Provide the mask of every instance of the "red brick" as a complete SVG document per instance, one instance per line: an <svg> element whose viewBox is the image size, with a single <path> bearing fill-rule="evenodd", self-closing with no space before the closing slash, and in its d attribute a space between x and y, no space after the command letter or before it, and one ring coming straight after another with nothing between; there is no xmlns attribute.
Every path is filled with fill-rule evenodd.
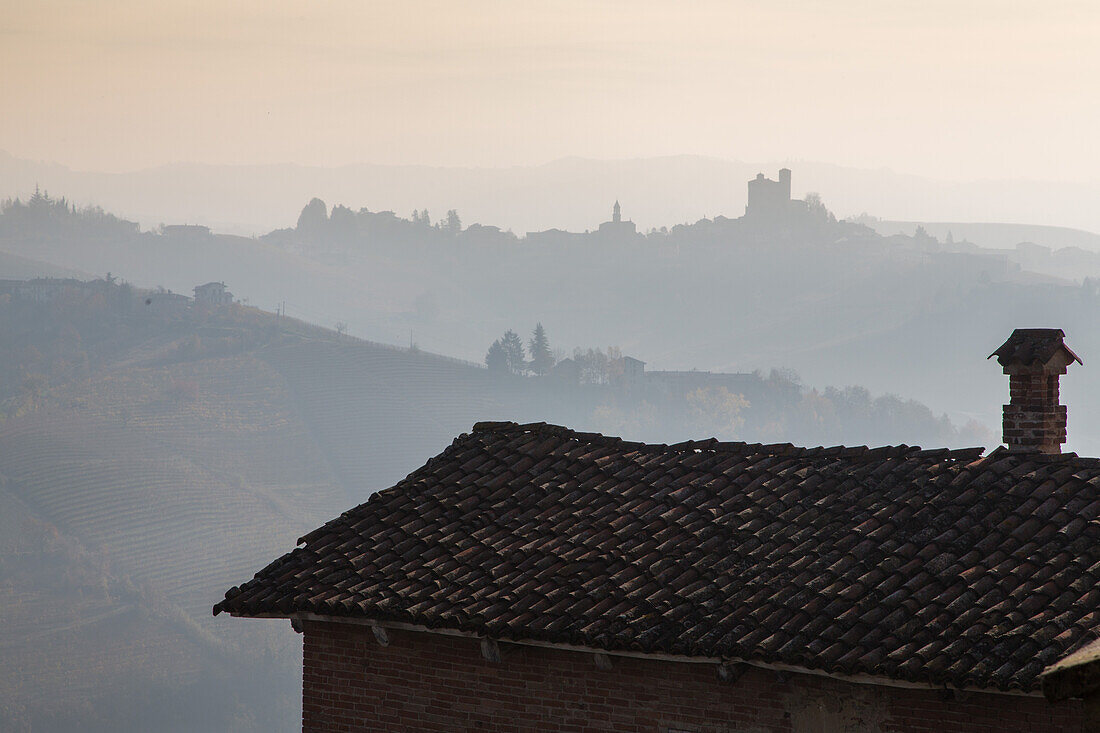
<svg viewBox="0 0 1100 733"><path fill-rule="evenodd" d="M367 627L310 621L304 625L303 731L504 731L533 730L569 733L616 731L663 733L671 727L706 733L751 729L763 733L792 733L834 721L842 728L888 730L897 733L983 731L1006 733L1082 730L1082 706L1077 700L1051 705L1040 697L976 692L962 702L940 691L861 684L811 674L793 674L782 683L772 671L752 668L733 684L719 681L714 665L616 657L611 672L599 671L588 653L501 644L503 662L487 665L475 640L423 633L391 631L389 647L377 645Z"/></svg>

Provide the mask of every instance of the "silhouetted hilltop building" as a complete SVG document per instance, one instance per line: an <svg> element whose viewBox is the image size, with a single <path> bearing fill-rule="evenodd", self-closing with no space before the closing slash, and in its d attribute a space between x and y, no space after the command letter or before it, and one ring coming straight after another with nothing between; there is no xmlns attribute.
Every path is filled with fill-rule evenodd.
<svg viewBox="0 0 1100 733"><path fill-rule="evenodd" d="M182 316L188 312L192 303L192 299L182 294L174 293L170 291L139 291L134 293L134 297L142 307L137 312L162 316Z"/></svg>
<svg viewBox="0 0 1100 733"><path fill-rule="evenodd" d="M594 239L598 241L609 242L623 242L633 240L640 237L634 222L622 219L620 203L616 200L613 207L613 215L611 221L602 222L595 232L574 233L558 229L551 229L539 232L527 232L526 237L528 242L541 244L552 243L560 244L577 242L583 240L590 241Z"/></svg>
<svg viewBox="0 0 1100 733"><path fill-rule="evenodd" d="M631 221L623 221L621 215L620 203L616 200L613 207L613 216L611 221L601 223L597 233L601 237L606 238L627 239L637 236L637 232L635 224Z"/></svg>
<svg viewBox="0 0 1100 733"><path fill-rule="evenodd" d="M784 168L779 171L779 181L774 181L765 177L763 173L758 173L755 179L748 182L748 203L746 207L746 215L777 215L785 212L791 198L791 170Z"/></svg>
<svg viewBox="0 0 1100 733"><path fill-rule="evenodd" d="M550 370L546 376L552 380L574 385L579 384L580 380L580 365L572 358L567 357L557 362Z"/></svg>
<svg viewBox="0 0 1100 733"><path fill-rule="evenodd" d="M172 225L164 225L161 229L164 236L180 239L198 240L211 238L213 236L209 227L201 225L181 224L174 224Z"/></svg>
<svg viewBox="0 0 1100 733"><path fill-rule="evenodd" d="M215 305L225 305L232 304L233 300L233 294L227 290L224 282L212 282L197 286L194 289L196 303L203 303Z"/></svg>
<svg viewBox="0 0 1100 733"><path fill-rule="evenodd" d="M556 228L535 232L526 232L525 238L529 243L546 244L574 243L582 241L590 235L586 232L582 233L572 232Z"/></svg>
<svg viewBox="0 0 1100 733"><path fill-rule="evenodd" d="M464 240L470 241L483 244L511 244L515 242L517 238L511 231L505 231L496 226L475 223L468 226L459 236Z"/></svg>
<svg viewBox="0 0 1100 733"><path fill-rule="evenodd" d="M622 370L619 378L624 386L629 387L635 386L641 382L645 375L645 362L630 356L622 356Z"/></svg>
<svg viewBox="0 0 1100 733"><path fill-rule="evenodd" d="M613 386L629 390L642 399L656 401L682 401L687 394L698 389L726 388L730 393L742 395L752 403L776 398L781 388L776 385L766 385L762 375L754 372L715 372L700 370L664 370L646 371L644 361L625 355L619 360L618 368L612 371L610 380ZM797 387L793 383L788 386L789 392L781 398L789 401L797 398Z"/></svg>
<svg viewBox="0 0 1100 733"><path fill-rule="evenodd" d="M755 179L748 181L748 201L745 214L746 219L762 221L777 221L789 217L792 213L805 211L805 202L791 199L791 169L784 168L779 171L778 182L767 178L760 172Z"/></svg>

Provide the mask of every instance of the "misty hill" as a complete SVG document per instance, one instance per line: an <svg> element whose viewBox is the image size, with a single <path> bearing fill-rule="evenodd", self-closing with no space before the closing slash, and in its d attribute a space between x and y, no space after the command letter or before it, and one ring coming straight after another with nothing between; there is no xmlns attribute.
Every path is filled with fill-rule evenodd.
<svg viewBox="0 0 1100 733"><path fill-rule="evenodd" d="M1050 253L1030 246L992 253L960 240L952 244L923 232L885 237L857 222L837 221L820 199L810 196L797 225L718 216L620 238L593 227L594 234L517 236L490 225L472 225L461 211L454 226L444 212L410 215L315 201L299 211L295 224L256 239L213 234L200 228L169 227L123 239L25 235L0 238L0 251L98 273L115 272L136 285L189 293L199 282L222 281L250 303L325 325L346 324L348 333L382 343L410 344L480 363L489 344L506 329L543 322L559 345L613 344L660 370L703 369L722 373L791 368L812 385L862 386L876 393L904 393L962 425L973 419L995 430L1004 386L980 359L1016 326L1063 326L1071 344L1088 358L1091 336L1093 278L1100 276L1100 259L1073 248ZM1070 404L1070 448L1100 453L1100 421ZM1084 402L1100 396L1100 375L1082 369L1064 388ZM1050 275L1072 267L1072 281ZM624 225L635 212L623 206Z"/></svg>
<svg viewBox="0 0 1100 733"><path fill-rule="evenodd" d="M929 444L970 442L981 433L962 431L917 403L850 390L809 390L790 374L663 373L630 386L604 372L583 380L505 375L448 357L365 342L240 305L212 307L110 281L35 281L0 292L0 409L0 620L16 631L1 643L7 663L0 673L0 728L11 729L293 730L296 725L298 645L278 624L239 624L209 617L210 605L229 584L245 577L307 530L406 474L479 419L552 420L587 428L670 441L687 435L731 438L844 436L858 443L903 435L926 438Z"/></svg>
<svg viewBox="0 0 1100 733"><path fill-rule="evenodd" d="M25 160L0 152L0 197L29 196L37 184L54 191L64 191L82 204L96 203L152 229L164 222L205 224L220 232L251 235L293 225L296 210L312 197L404 213L414 209L441 212L457 208L469 222L493 224L519 233L556 227L579 232L595 226L616 198L633 209L642 230L718 216L737 217L746 205L744 182L759 172L782 167L784 161L731 161L698 156L676 156L621 160L563 159L540 165L499 168L475 168L357 164L331 168L291 165L224 166L183 163L123 173L76 171L57 164ZM1050 181L937 181L882 169L870 170L797 160L798 192L821 192L841 218L866 212L891 220L1022 222L1100 231L1100 221L1092 203L1100 197L1100 184ZM1038 244L1055 247L1060 244L1037 239Z"/></svg>
<svg viewBox="0 0 1100 733"><path fill-rule="evenodd" d="M996 427L1005 385L981 360L1013 327L1061 325L1082 348L1091 347L1096 276L1100 275L1100 259L1070 248L1049 253L1026 244L1010 252L982 250L965 241L942 241L923 231L885 237L856 222L836 221L818 200L797 219L764 223L720 217L667 228L630 239L548 232L538 237L484 239L405 219L409 231L421 230L420 238L405 233L399 241L377 236L367 223L387 214L334 206L328 219L271 233L265 240L312 261L340 264L370 291L382 294L396 313L377 337L399 341L402 327L420 344L477 360L470 343L485 345L515 323L542 321L560 339L573 344L615 341L626 354L644 356L653 368L745 372L773 366L792 367L813 384L862 385L878 392L902 392L953 415L960 424L971 418ZM1100 446L1100 426L1088 411L1071 409L1071 445L1087 452ZM1081 373L1066 393L1100 398L1100 376ZM1073 281L1049 275L1060 263L1073 266Z"/></svg>
<svg viewBox="0 0 1100 733"><path fill-rule="evenodd" d="M91 274L78 270L59 266L4 252L0 252L0 278L5 279L27 280L46 277L61 278L75 278L89 279Z"/></svg>
<svg viewBox="0 0 1100 733"><path fill-rule="evenodd" d="M304 304L295 313L315 322L333 323L338 317L326 314L316 294L330 291L330 307L339 312L349 306L356 310L386 312L386 304L368 294L342 268L303 258L266 243L250 238L213 234L201 226L169 225L154 231L141 231L136 223L117 218L94 207L77 209L63 198L57 200L43 193L24 203L18 200L4 202L0 209L0 278L17 278L28 269L28 262L49 269L41 273L48 276L69 275L75 272L116 273L138 286L190 294L194 286L206 282L228 280L248 300L274 310L275 304L287 301L293 311L298 304Z"/></svg>
<svg viewBox="0 0 1100 733"><path fill-rule="evenodd" d="M6 730L230 729L278 728L296 716L295 686L283 667L298 653L267 628L227 628L208 621L207 596L237 574L250 572L312 525L346 505L345 494L301 420L288 408L287 388L275 371L240 347L249 328L214 316L195 321L115 313L108 307L87 312L104 294L92 292L85 299L41 304L36 317L10 300L3 305L6 374L22 368L24 377L4 404L9 417L0 424L0 514L5 524L0 569L0 617L14 632L3 641L5 664L0 676L0 726ZM17 320L33 331L13 334L12 310ZM239 695L228 695L229 681L244 684ZM37 359L49 373L33 371ZM202 353L193 348L200 333ZM57 366L69 355L71 367Z"/></svg>
<svg viewBox="0 0 1100 733"><path fill-rule="evenodd" d="M982 248L1012 250L1018 243L1034 243L1052 250L1074 248L1094 253L1100 252L1100 234L1070 227L1003 223L906 221L888 221L867 217L860 220L884 236L899 234L912 235L919 226L933 237L942 240L969 241Z"/></svg>
<svg viewBox="0 0 1100 733"><path fill-rule="evenodd" d="M1096 278L1100 272L1100 235L1087 231L1062 227L989 223L891 222L866 216L855 219L884 235L925 233L960 251L1001 256L1026 270L1066 280L1080 281L1085 278Z"/></svg>

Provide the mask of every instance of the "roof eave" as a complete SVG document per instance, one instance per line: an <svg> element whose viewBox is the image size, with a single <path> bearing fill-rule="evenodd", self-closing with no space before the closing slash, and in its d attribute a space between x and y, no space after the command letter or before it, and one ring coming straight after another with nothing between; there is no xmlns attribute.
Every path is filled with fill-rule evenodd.
<svg viewBox="0 0 1100 733"><path fill-rule="evenodd" d="M491 639L500 643L592 654L605 654L611 657L617 657L696 664L731 665L741 664L761 669L829 678L856 684L873 685L903 689L948 691L960 693L981 693L1030 697L1043 697L1040 690L1004 689L969 685L963 686L951 686L929 682L917 682L867 674L845 674L796 665L733 657L695 656L594 647L523 638L503 638L450 627L431 627L407 622L387 621L361 616L338 616L305 612L290 613L268 612L246 614L230 612L232 616L241 617L332 623L384 628L388 630L405 631L480 640Z"/></svg>

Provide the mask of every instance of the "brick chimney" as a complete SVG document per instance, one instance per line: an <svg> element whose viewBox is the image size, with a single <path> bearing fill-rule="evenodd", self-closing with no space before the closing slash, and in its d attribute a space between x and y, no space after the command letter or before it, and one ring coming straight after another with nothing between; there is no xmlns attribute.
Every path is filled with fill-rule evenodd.
<svg viewBox="0 0 1100 733"><path fill-rule="evenodd" d="M1061 444L1066 442L1067 408L1059 404L1059 375L1064 374L1071 362L1084 363L1064 343L1064 332L1059 329L1016 329L1005 343L988 358L996 357L1005 374L1010 375L1010 403L1003 406L1003 441L1010 451L1056 454L1061 453Z"/></svg>

